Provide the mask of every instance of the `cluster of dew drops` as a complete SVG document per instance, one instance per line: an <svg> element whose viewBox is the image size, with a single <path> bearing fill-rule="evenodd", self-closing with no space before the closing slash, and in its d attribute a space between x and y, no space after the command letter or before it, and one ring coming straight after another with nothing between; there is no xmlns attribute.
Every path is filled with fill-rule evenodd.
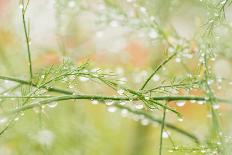
<svg viewBox="0 0 232 155"><path fill-rule="evenodd" d="M131 74L132 79L128 80L128 79L124 74L124 69L121 67L117 67L114 71L117 75L119 83L123 85L129 81L133 81L134 84L140 84L149 76L149 72L144 70L142 71L136 71ZM147 125L152 124L156 127L158 125L152 122L144 116L131 113L126 109L121 109L120 112L122 117L128 117L136 121L138 121L143 125ZM108 100L103 103L107 106L107 111L111 113L117 112L118 108L114 106L114 104L127 105L131 102L135 101L129 101L117 102ZM181 54L178 54L175 60L176 63L180 63L186 59L191 59L195 56L191 53L189 53L189 49L185 48ZM147 37L155 40L159 34L153 29L147 29L145 33L140 31L139 37ZM219 77L215 79L209 79L206 84L211 85L216 83L218 91L222 89L222 85L223 79ZM134 0L127 0L128 3L133 4L133 7L139 10L142 14L147 15L147 11L145 7L141 7L136 4ZM13 84L9 81L5 80L3 84L2 84L0 88L0 92L3 92L5 87L9 87ZM132 104L134 109L142 110L146 107L141 103L137 102ZM113 20L109 23L111 27L116 27L120 26L120 22L121 18L116 18L120 20ZM204 64L204 53L200 51L199 63L198 65ZM176 45L186 46L183 44L188 44L183 40L173 40ZM47 107L52 109L58 106L58 102L52 102L47 105ZM76 2L73 0L68 1L68 7L72 8L76 7ZM159 82L162 78L157 74L152 77L153 82ZM187 101L177 101L176 104L179 108L185 106L186 102ZM90 79L87 77L81 76L78 81L84 82L88 82ZM125 90L119 89L116 91L119 96L125 96ZM7 117L0 117L0 124L3 124L9 121L8 120ZM164 138L168 138L171 133L168 131L164 131L162 135ZM200 105L205 104L205 101L197 101L193 100L189 103L196 103ZM76 76L71 76L63 81L65 82L75 80ZM168 51L170 55L176 51L175 47L170 47ZM75 86L71 82L68 86L68 89L75 90ZM104 37L102 32L100 31L96 32L96 37ZM91 100L92 105L96 105L103 101ZM214 104L212 108L217 109L221 108L219 104ZM105 10L105 5L99 5L99 10ZM206 153L208 150L203 147L200 153ZM151 16L148 18L150 22L154 21L155 17ZM131 24L135 24L139 25L137 20L132 20ZM100 68L90 70L92 73L96 72ZM216 56L211 57L211 61L216 61ZM38 113L40 109L35 107L35 112ZM168 151L173 152L179 148L175 148ZM180 122L183 122L183 118L176 119ZM133 16L133 10L127 14ZM19 121L19 117L15 117L15 121ZM231 141L232 137L227 137L228 141ZM19 8L23 10L23 7L20 3ZM20 93L16 91L15 95L19 95ZM211 117L211 115L207 113L207 117ZM112 72L109 69L105 72ZM5 96L9 95L8 93L4 93ZM228 83L229 83L229 85L232 85L232 81ZM220 3L224 4L226 0ZM165 71L165 67L163 67L162 70ZM23 111L20 116L24 115ZM41 108L43 109L46 107L44 106ZM202 1L204 0L199 0Z"/></svg>

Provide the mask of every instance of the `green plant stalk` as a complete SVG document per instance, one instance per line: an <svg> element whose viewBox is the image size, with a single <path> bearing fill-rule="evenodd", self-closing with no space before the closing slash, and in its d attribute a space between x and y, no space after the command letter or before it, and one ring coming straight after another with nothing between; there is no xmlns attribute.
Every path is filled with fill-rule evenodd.
<svg viewBox="0 0 232 155"><path fill-rule="evenodd" d="M115 105L115 106L122 109L126 109L131 112L139 115L143 115L151 121L156 122L160 124L162 123L162 121L153 117L153 116L142 111L135 110L118 104ZM188 137L194 141L194 142L199 143L199 141L197 137L190 133L171 124L167 123L166 122L166 127L167 127L176 131ZM87 96L87 95L85 96L79 96L79 98L85 99L98 99L102 100L104 99L111 100L122 101L126 101L131 100L131 98L125 97L109 97L95 96L97 98L94 98L94 96ZM63 98L64 97L60 97L64 99L70 98L73 93L69 91L56 88L48 88L44 86L42 86L48 90L48 91L64 94L68 95L67 96ZM31 82L15 78L10 77L0 76L0 79L13 81L19 83L26 85L30 85L31 83ZM205 98L201 97L203 98L195 98L194 99L201 100L205 100ZM25 96L25 98L34 98L34 96ZM43 96L40 98L46 98L51 96ZM32 83L32 86L37 87L36 85ZM165 98L156 98L162 100ZM4 97L7 98L7 96L2 96L4 99ZM19 97L15 96L17 98L21 98ZM55 100L59 99L61 98L57 98ZM55 99L53 98L52 98L53 101ZM179 98L175 98L173 99L177 99ZM78 97L76 96L77 97L73 99L75 99ZM38 98L40 97L35 97ZM12 95L11 97L13 97ZM50 101L51 102L51 98ZM47 102L46 104L48 104Z"/></svg>
<svg viewBox="0 0 232 155"><path fill-rule="evenodd" d="M145 103L145 104L149 106L149 103L152 103L158 105L162 107L164 107L169 110L177 114L178 115L180 115L180 113L173 109L158 102L154 102L154 99L152 98L148 100L145 99L144 95L139 92L137 92L133 90L117 84L118 83L111 82L113 81L108 81L101 78L99 78L103 83L107 83L106 84L114 89L114 87L119 87L132 94L133 95L137 96L132 98L131 96L130 99L131 100L133 100L133 98L137 99L135 100L140 100Z"/></svg>
<svg viewBox="0 0 232 155"><path fill-rule="evenodd" d="M206 94L210 100L209 101L209 109L212 116L212 121L211 119L212 125L212 127L211 127L213 134L214 134L216 135L216 139L220 141L222 144L222 148L221 146L217 146L218 150L219 153L221 154L225 154L224 141L220 134L221 130L218 116L218 112L213 108L213 106L217 100L214 100L214 98L215 98L212 90L210 86L207 81L209 80L209 76L208 78L209 72L208 63L206 54L207 54L206 52L204 57L205 61L205 65L204 63L205 70L204 74L206 89Z"/></svg>
<svg viewBox="0 0 232 155"><path fill-rule="evenodd" d="M176 56L177 52L176 52L170 56L166 59L159 65L157 66L153 73L149 76L140 89L141 90L143 90L146 86L148 83L157 72L167 63L174 57Z"/></svg>
<svg viewBox="0 0 232 155"><path fill-rule="evenodd" d="M65 95L63 96L53 97L42 101L37 103L26 105L16 110L15 112L22 110L25 110L30 109L34 107L39 105L46 104L53 102L56 102L60 101L76 99L92 100L107 101L105 100L122 101L137 101L141 99L137 97L132 98L126 97L105 96L89 95ZM182 96L164 96L160 97L153 97L154 100L170 101L185 100L185 99L190 100L194 99L201 100L201 101L205 99L203 98L196 97ZM18 97L21 98L34 98L29 96L25 96L23 97ZM164 108L168 109L167 105L166 107L165 105ZM9 96L12 98L14 98L14 96ZM5 97L3 96L2 96L3 98ZM15 98L17 98L16 95ZM44 99L46 97L45 95Z"/></svg>
<svg viewBox="0 0 232 155"><path fill-rule="evenodd" d="M162 155L162 151L163 141L163 134L165 125L166 113L166 108L163 108L163 116L161 125L160 136L160 144L159 151L159 155ZM167 102L164 104L167 105Z"/></svg>
<svg viewBox="0 0 232 155"><path fill-rule="evenodd" d="M207 101L211 100L203 96L204 97L194 96L161 96L157 97L151 97L151 99L156 100L162 100L175 101L179 101L184 100L189 101L193 100L198 101ZM26 85L30 85L30 83L33 87L37 87L37 85L28 81L12 77L4 76L0 76L0 79L5 80L7 80L15 82ZM65 90L53 87L42 86L41 88L47 89L48 91L53 92L65 94L69 95L73 95L74 93L67 90ZM103 98L101 99L115 100L127 101L132 99L133 100L139 100L139 98L137 97L116 97L102 96ZM226 100L218 98L215 98L213 99L219 102L231 103L232 101L228 100ZM93 96L91 95L86 95L89 96ZM4 97L8 97L6 96L1 96ZM18 97L16 96L15 96L16 98Z"/></svg>
<svg viewBox="0 0 232 155"><path fill-rule="evenodd" d="M64 100L73 99L83 99L92 100L90 99L97 100L106 100L123 101L138 101L141 99L138 97L130 97L112 96L107 96L89 95L66 95L64 96L59 96L61 99L62 101L62 97ZM203 101L207 101L204 97L192 96L161 96L159 97L154 97L150 98L153 100L166 101L177 101L188 100ZM0 98L49 98L53 97L54 98L58 96L6 96L2 95L4 96L0 96ZM47 91L54 92L67 94L66 91L69 94L69 91L64 90L63 92L59 91L61 89L54 88L51 90L49 90ZM166 108L169 108L165 106L163 106ZM58 91L56 91L57 89Z"/></svg>
<svg viewBox="0 0 232 155"><path fill-rule="evenodd" d="M30 41L29 34L29 30L27 26L25 17L27 9L28 3L29 5L29 0L27 2L26 7L24 4L24 0L22 2L23 7L22 10L22 20L24 33L26 41L27 52L28 56L28 60L29 70L30 79L32 82L33 76L32 63L31 56Z"/></svg>
<svg viewBox="0 0 232 155"><path fill-rule="evenodd" d="M22 107L12 111L9 112L12 113L18 113L35 107L38 106L49 104L49 103L54 102L62 101L74 99L92 99L92 98L101 100L101 101L105 99L116 99L117 102L119 100L116 98L102 98L102 96L85 96L81 95L73 96L66 95L68 96L55 97L45 100L36 103L30 104L23 106ZM153 118L154 117L141 111L139 111L133 110L124 106L117 104L115 104L115 106L122 109L126 109L131 112L138 114L143 115L153 122L157 122L157 123L161 124L163 121ZM166 126L174 130L187 136L192 139L197 143L199 143L198 137L197 139L194 135L193 135L189 133L188 132L178 128L173 125L169 124Z"/></svg>

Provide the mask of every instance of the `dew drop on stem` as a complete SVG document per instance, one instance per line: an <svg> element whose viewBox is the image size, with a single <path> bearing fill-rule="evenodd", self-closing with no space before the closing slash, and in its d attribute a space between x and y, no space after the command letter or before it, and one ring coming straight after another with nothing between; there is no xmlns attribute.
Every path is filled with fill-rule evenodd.
<svg viewBox="0 0 232 155"><path fill-rule="evenodd" d="M6 117L0 117L0 125L3 124L5 124L8 120L8 118Z"/></svg>
<svg viewBox="0 0 232 155"><path fill-rule="evenodd" d="M141 119L141 123L144 127L145 126L149 125L149 120L145 118Z"/></svg>
<svg viewBox="0 0 232 155"><path fill-rule="evenodd" d="M91 102L93 105L97 105L98 103L98 101L96 100L91 100Z"/></svg>
<svg viewBox="0 0 232 155"><path fill-rule="evenodd" d="M17 117L13 120L16 121L20 120L19 119L19 117Z"/></svg>
<svg viewBox="0 0 232 155"><path fill-rule="evenodd" d="M24 8L23 4L19 4L19 9L23 10L22 9Z"/></svg>
<svg viewBox="0 0 232 155"><path fill-rule="evenodd" d="M113 106L111 106L107 108L107 111L111 113L116 112L117 108Z"/></svg>
<svg viewBox="0 0 232 155"><path fill-rule="evenodd" d="M215 109L215 110L220 108L220 105L218 104L213 104L213 109Z"/></svg>
<svg viewBox="0 0 232 155"><path fill-rule="evenodd" d="M79 80L83 82L88 81L90 79L86 77L79 77Z"/></svg>
<svg viewBox="0 0 232 155"><path fill-rule="evenodd" d="M154 75L152 79L155 83L156 82L160 80L160 77L158 75Z"/></svg>
<svg viewBox="0 0 232 155"><path fill-rule="evenodd" d="M120 95L123 95L125 91L126 90L120 89L118 91L117 89L117 93Z"/></svg>
<svg viewBox="0 0 232 155"><path fill-rule="evenodd" d="M179 108L180 107L184 106L186 102L184 101L177 101L176 104Z"/></svg>
<svg viewBox="0 0 232 155"><path fill-rule="evenodd" d="M183 122L183 118L181 117L180 116L177 120L180 122Z"/></svg>
<svg viewBox="0 0 232 155"><path fill-rule="evenodd" d="M112 101L106 101L105 104L109 106L114 104L114 102Z"/></svg>
<svg viewBox="0 0 232 155"><path fill-rule="evenodd" d="M169 133L167 131L163 131L162 136L164 138L168 138L169 137Z"/></svg>
<svg viewBox="0 0 232 155"><path fill-rule="evenodd" d="M48 104L48 107L50 108L54 108L59 104L57 102L52 102Z"/></svg>
<svg viewBox="0 0 232 155"><path fill-rule="evenodd" d="M123 105L127 104L125 103L127 102L121 102L118 104Z"/></svg>
<svg viewBox="0 0 232 155"><path fill-rule="evenodd" d="M197 101L198 104L203 105L204 103L204 101Z"/></svg>

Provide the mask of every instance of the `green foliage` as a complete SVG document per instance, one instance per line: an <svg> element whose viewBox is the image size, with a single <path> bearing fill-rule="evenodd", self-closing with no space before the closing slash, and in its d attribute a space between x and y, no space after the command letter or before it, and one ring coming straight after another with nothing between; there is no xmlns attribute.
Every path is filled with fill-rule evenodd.
<svg viewBox="0 0 232 155"><path fill-rule="evenodd" d="M90 101L93 105L106 106L109 112L114 112L119 109L122 115L140 121L142 125L155 124L160 125L159 146L152 151L160 154L166 152L178 154L182 152L188 154L194 153L201 154L228 154L228 142L226 142L221 124L218 106L223 103L231 103L231 101L219 96L215 92L215 88L216 82L220 83L229 80L225 78L217 77L212 69L212 64L220 53L227 56L229 51L222 52L217 49L231 48L226 46L221 45L216 30L219 26L226 27L229 25L225 19L225 9L230 6L231 1L227 0L219 1L212 1L206 0L200 3L204 9L208 9L207 19L205 23L197 34L191 39L187 39L179 35L171 25L165 26L166 22L161 21L165 19L168 20L168 13L165 15L158 14L162 9L154 11L151 5L152 1L140 1L136 2L128 0L128 2L107 0L103 2L104 8L102 13L94 10L97 15L104 17L104 21L97 21L103 29L109 26L116 27L119 25L131 27L130 34L140 30L148 33L146 40L161 46L164 59L159 63L156 63L149 75L143 76L143 80L139 81L138 86L134 86L131 81L133 77L122 77L115 72L104 69L93 67L91 60L82 64L77 64L72 59L68 57L66 51L62 53L62 62L58 64L50 66L46 68L35 71L32 57L33 53L30 42L30 24L26 21L27 10L30 6L28 2L20 1L20 5L22 17L22 22L25 38L25 44L27 48L29 79L18 78L18 76L8 76L0 75L2 91L0 97L0 104L2 108L0 123L2 124L0 134L3 137L12 131L11 130L19 119L26 115L33 117L38 115L39 119L38 128L43 129L44 121L43 115L47 115L47 109L51 109L56 108L59 103L74 103L85 100ZM202 138L188 130L185 130L169 121L168 116L174 117L178 120L182 122L184 117L178 108L190 103L206 104L210 117L209 128L210 132ZM69 17L68 6L78 5L79 10L71 13L72 15L90 9L86 4L92 2L77 1L69 1L57 0L55 6L56 9L58 26L62 27L64 23L59 15L65 12L68 18ZM42 130L38 135L37 139L42 146L36 146L43 151L44 154L49 154L50 141L53 139L53 135L47 130ZM84 136L91 137L92 132L90 127L86 127L91 131L85 131L81 127L80 123L87 123L79 117L72 125L77 125L81 133L76 135L80 137L80 147L90 146ZM182 144L176 144L176 139L168 132L171 130L190 141L188 145ZM169 11L173 11L173 6L178 6L181 2L177 1L173 2L165 1L156 2L168 7ZM62 116L60 128L69 128L71 125L67 125L66 121L72 113ZM181 68L181 76L176 75L168 72L173 66ZM194 58L193 62L197 62L193 69L189 69L187 62ZM172 147L166 147L163 137L168 139ZM200 91L199 95L193 95L189 92L195 90ZM76 141L72 136L71 132L67 129L68 135L72 141ZM197 45L197 50L191 48L194 40ZM62 36L61 30L57 29L58 36ZM128 8L133 10L133 15L128 12ZM84 153L80 151L79 154L89 154L88 150ZM67 108L69 105L65 105L60 108ZM51 151L51 154L56 154L57 151ZM81 112L73 108L74 112ZM45 135L46 140L40 138ZM183 94L177 92L183 90ZM172 106L174 102L178 106ZM75 155L75 151L69 151ZM69 19L62 19L66 22ZM188 2L192 4L196 2Z"/></svg>

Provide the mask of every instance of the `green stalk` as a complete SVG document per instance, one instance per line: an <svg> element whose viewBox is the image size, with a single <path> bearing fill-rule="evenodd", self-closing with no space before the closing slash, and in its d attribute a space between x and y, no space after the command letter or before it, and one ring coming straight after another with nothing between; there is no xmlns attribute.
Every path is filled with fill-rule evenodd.
<svg viewBox="0 0 232 155"><path fill-rule="evenodd" d="M157 66L153 73L149 76L140 89L141 90L143 90L154 75L167 63L174 57L175 57L177 53L176 52L170 56L166 59L159 65Z"/></svg>
<svg viewBox="0 0 232 155"><path fill-rule="evenodd" d="M29 3L29 0L28 0L26 5L24 4L24 0L22 0L22 6L23 4L22 13L22 20L24 33L26 41L27 52L28 56L28 60L29 70L30 80L32 81L33 76L32 65L31 54L30 43L29 32L29 28L27 26L25 17L26 15L27 7Z"/></svg>
<svg viewBox="0 0 232 155"><path fill-rule="evenodd" d="M162 155L162 151L163 141L163 134L165 125L166 113L166 108L163 108L163 116L161 125L160 136L160 144L159 151L159 155ZM167 105L167 101L166 104L164 105Z"/></svg>
<svg viewBox="0 0 232 155"><path fill-rule="evenodd" d="M103 96L83 95L73 95L72 96L73 92L65 90L64 90L57 88L53 88L44 86L41 88L45 88L50 92L54 92L62 94L66 94L66 96L54 97L44 101L43 102L42 104L48 104L49 102L65 100L70 99L85 99L92 100L90 99L107 100L124 101L128 101L132 99L128 97L115 97ZM156 122L160 124L162 123L162 120L157 119L155 118L151 115L142 111L140 111L128 108L128 107L117 104L115 106L121 109L126 109L131 112L136 114L145 116L148 119L153 122ZM182 134L188 137L194 141L194 142L199 143L199 141L197 137L190 133L171 124L167 123L166 122L166 127L167 127L176 131L177 132ZM11 77L1 76L0 75L0 79L5 80L13 81L19 83L26 85L31 85L35 87L37 87L35 84L28 81L23 80ZM29 104L31 105L25 105L29 107L25 107L25 106L20 110L24 110L32 108L34 106L39 106L34 104L33 105ZM186 99L193 100L191 99L196 99L200 100L200 99L204 101L205 99L204 97L200 98L193 97L189 98L186 97ZM154 99L158 99L163 100L166 98L164 97L163 97L152 98ZM25 98L34 98L34 96L25 96ZM184 98L180 96L180 98L175 97L172 99L182 99ZM41 98L47 98L52 96L41 96ZM170 96L166 96L169 100L171 99ZM140 98L138 98L133 98L133 100L136 100ZM38 98L40 97L35 97Z"/></svg>

